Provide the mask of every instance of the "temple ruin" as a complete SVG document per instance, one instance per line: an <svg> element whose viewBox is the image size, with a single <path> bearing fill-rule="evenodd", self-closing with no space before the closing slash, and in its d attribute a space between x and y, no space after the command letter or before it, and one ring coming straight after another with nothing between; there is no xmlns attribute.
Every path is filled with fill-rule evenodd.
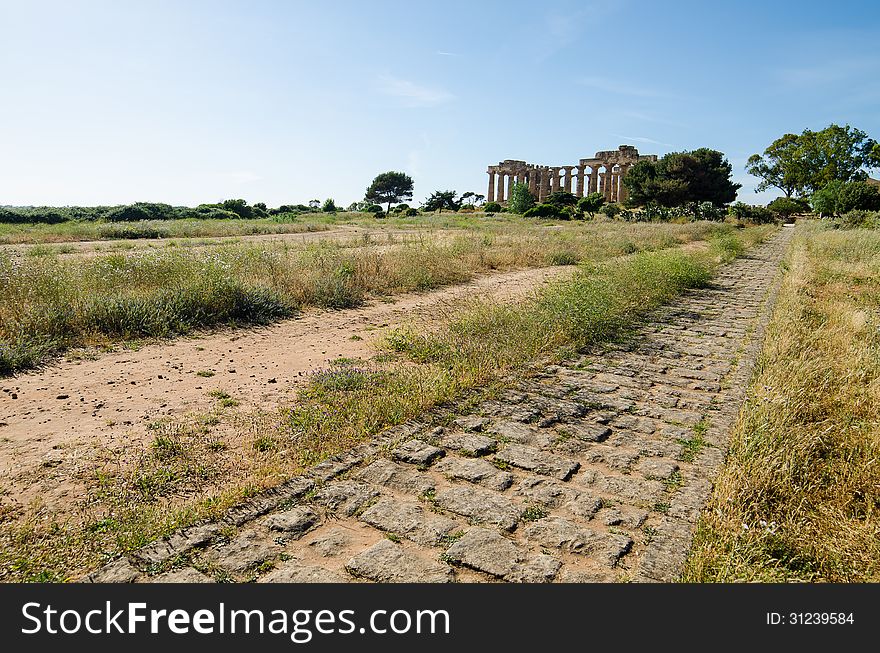
<svg viewBox="0 0 880 653"><path fill-rule="evenodd" d="M593 158L580 159L579 165L548 166L533 164L518 160L505 160L496 165L489 166L487 171L489 178L487 200L506 204L515 183L525 183L539 202L543 202L554 192L562 190L572 193L579 197L596 192L602 193L607 202L623 202L627 196L626 188L622 183L622 178L635 163L642 160L657 161L657 155L641 155L634 146L622 145L616 150L597 152Z"/></svg>

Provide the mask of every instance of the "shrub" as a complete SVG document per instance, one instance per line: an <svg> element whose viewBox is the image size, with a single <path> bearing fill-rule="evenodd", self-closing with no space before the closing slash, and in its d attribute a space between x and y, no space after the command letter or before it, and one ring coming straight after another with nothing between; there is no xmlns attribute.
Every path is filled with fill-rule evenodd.
<svg viewBox="0 0 880 653"><path fill-rule="evenodd" d="M548 204L540 204L528 209L522 215L526 218L560 218L562 214L562 211L559 206Z"/></svg>
<svg viewBox="0 0 880 653"><path fill-rule="evenodd" d="M771 210L762 206L751 205L741 202L737 202L730 206L728 210L729 214L743 221L750 222L756 224L768 224L776 221L776 217Z"/></svg>
<svg viewBox="0 0 880 653"><path fill-rule="evenodd" d="M409 217L417 216L419 215L419 211L417 209L413 208L407 208L403 213L404 216Z"/></svg>
<svg viewBox="0 0 880 653"><path fill-rule="evenodd" d="M620 213L621 209L619 205L613 203L609 203L602 206L599 210L603 214L612 219Z"/></svg>
<svg viewBox="0 0 880 653"><path fill-rule="evenodd" d="M580 199L577 203L577 208L582 212L590 214L592 216L601 209L605 202L605 198L601 193L595 192L596 193L591 193Z"/></svg>
<svg viewBox="0 0 880 653"><path fill-rule="evenodd" d="M572 193L562 190L558 190L550 194L545 203L560 206L575 206L578 202L578 198Z"/></svg>
<svg viewBox="0 0 880 653"><path fill-rule="evenodd" d="M839 225L843 229L855 228L876 228L880 227L880 212L874 212L862 210L852 210L841 215Z"/></svg>
<svg viewBox="0 0 880 653"><path fill-rule="evenodd" d="M384 212L381 206L377 204L368 204L362 208L362 211L368 213L374 213L377 217L381 217Z"/></svg>
<svg viewBox="0 0 880 653"><path fill-rule="evenodd" d="M461 207L460 207L458 211L460 213L473 213L475 212L475 208L471 205L465 205Z"/></svg>
<svg viewBox="0 0 880 653"><path fill-rule="evenodd" d="M489 214L501 212L502 206L497 202L492 201L486 203L481 207L483 212Z"/></svg>
<svg viewBox="0 0 880 653"><path fill-rule="evenodd" d="M336 213L338 209L333 198L327 198L322 206L322 212L329 213Z"/></svg>

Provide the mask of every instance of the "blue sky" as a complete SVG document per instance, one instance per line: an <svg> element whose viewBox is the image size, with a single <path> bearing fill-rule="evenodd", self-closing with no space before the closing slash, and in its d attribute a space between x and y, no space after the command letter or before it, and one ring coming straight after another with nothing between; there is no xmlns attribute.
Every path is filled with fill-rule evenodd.
<svg viewBox="0 0 880 653"><path fill-rule="evenodd" d="M342 206L361 198L372 177L385 170L403 170L414 176L417 202L438 188L486 193L486 166L509 157L558 166L625 143L656 154L708 146L728 155L743 201L766 202L776 193L755 194L756 180L743 171L745 160L781 134L848 122L880 140L880 2L741 1L735 2L621 0L492 1L176 1L57 2L0 0L0 204L110 204L141 201L193 204L237 197L274 205L334 197Z"/></svg>

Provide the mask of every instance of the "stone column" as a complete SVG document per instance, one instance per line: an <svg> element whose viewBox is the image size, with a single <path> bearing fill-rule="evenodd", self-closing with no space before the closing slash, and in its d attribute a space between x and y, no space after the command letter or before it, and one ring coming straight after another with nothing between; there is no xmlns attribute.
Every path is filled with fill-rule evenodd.
<svg viewBox="0 0 880 653"><path fill-rule="evenodd" d="M626 165L627 166L622 165L620 169L619 177L618 196L618 202L622 203L625 202L628 196L627 190L623 182L625 176L630 166Z"/></svg>
<svg viewBox="0 0 880 653"><path fill-rule="evenodd" d="M537 196L537 185L538 181L537 174L537 170L531 168L528 175L528 181L529 189L533 196Z"/></svg>
<svg viewBox="0 0 880 653"><path fill-rule="evenodd" d="M584 197L585 170L585 166L579 165L577 169L576 184L576 193L575 193L577 197Z"/></svg>
<svg viewBox="0 0 880 653"><path fill-rule="evenodd" d="M500 203L505 201L504 192L505 194L505 174L502 170L498 175L498 183L496 195L496 201Z"/></svg>
<svg viewBox="0 0 880 653"><path fill-rule="evenodd" d="M589 184L589 193L594 193L598 192L598 166L594 165L590 167L591 169Z"/></svg>
<svg viewBox="0 0 880 653"><path fill-rule="evenodd" d="M545 201L551 192L552 185L551 170L548 168L544 168L542 172L543 176L543 193L542 191L541 202Z"/></svg>
<svg viewBox="0 0 880 653"><path fill-rule="evenodd" d="M602 175L602 192L606 202L611 202L611 178L612 174L611 171L610 166L606 165L605 167L605 171Z"/></svg>
<svg viewBox="0 0 880 653"><path fill-rule="evenodd" d="M488 171L489 179L487 195L487 201L491 202L495 201L495 173L492 169Z"/></svg>

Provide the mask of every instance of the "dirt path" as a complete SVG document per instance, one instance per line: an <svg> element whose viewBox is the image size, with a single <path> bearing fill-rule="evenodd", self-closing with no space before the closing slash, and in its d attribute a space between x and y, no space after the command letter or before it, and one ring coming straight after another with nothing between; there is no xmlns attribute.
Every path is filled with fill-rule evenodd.
<svg viewBox="0 0 880 653"><path fill-rule="evenodd" d="M224 330L199 337L149 345L138 351L124 351L100 356L95 360L68 361L44 370L0 381L0 506L10 509L25 506L38 499L50 507L63 507L82 495L81 473L94 468L99 452L127 447L140 448L152 439L148 424L164 417L208 410L217 402L207 394L219 388L241 403L241 409L270 408L291 397L297 386L310 371L323 367L336 357L369 358L375 353L374 342L387 328L413 321L428 325L463 301L481 297L514 299L525 296L549 280L573 270L569 267L518 271L482 276L471 282L429 293L404 295L388 303L377 301L358 309L307 313L301 317L261 329Z"/></svg>
<svg viewBox="0 0 880 653"><path fill-rule="evenodd" d="M793 232L787 227L763 245L719 271L711 287L690 292L661 309L631 343L599 349L562 366L551 366L498 399L482 402L471 416L423 415L424 423L410 422L324 462L230 511L222 520L185 529L119 559L90 576L93 581L213 582L217 579L266 582L498 582L535 582L674 581L680 575L698 520L727 449L729 433L744 397L780 276L779 263Z"/></svg>

